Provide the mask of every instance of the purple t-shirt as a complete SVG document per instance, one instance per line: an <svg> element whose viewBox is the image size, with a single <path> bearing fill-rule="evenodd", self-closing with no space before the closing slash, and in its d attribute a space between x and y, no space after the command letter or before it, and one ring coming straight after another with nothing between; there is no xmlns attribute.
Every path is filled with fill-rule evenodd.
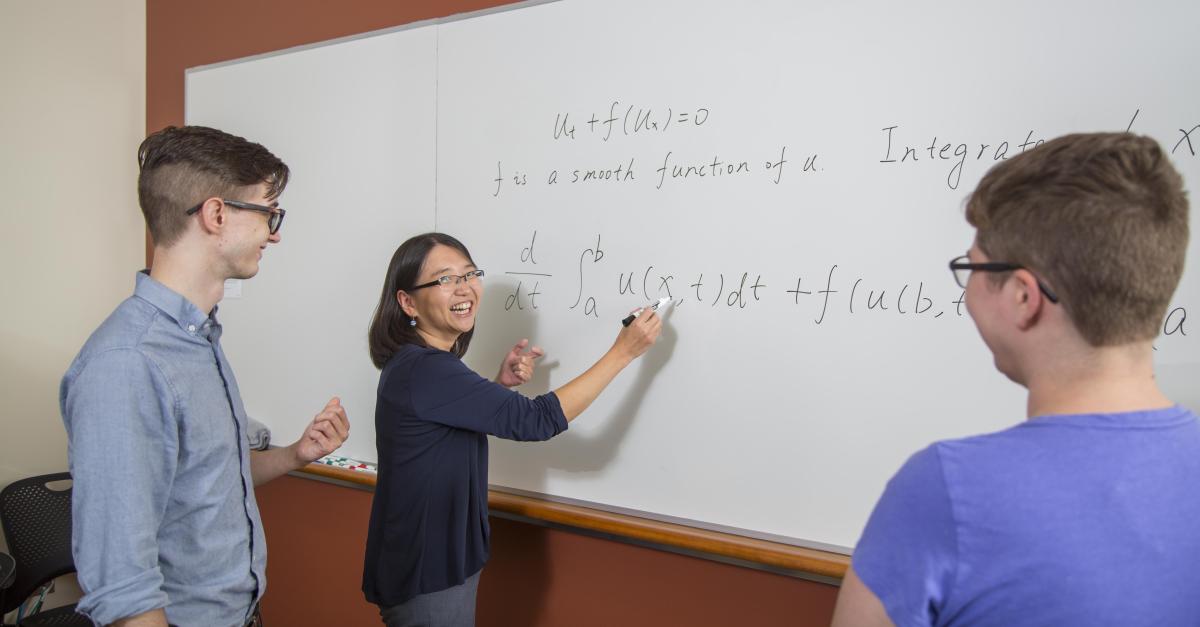
<svg viewBox="0 0 1200 627"><path fill-rule="evenodd" d="M1200 625L1200 422L1193 413L1179 406L1170 409L1112 414L1040 416L998 433L936 443L912 456L891 481L876 506L853 555L853 568L861 580L878 596L896 625L1033 625L1062 626Z"/></svg>

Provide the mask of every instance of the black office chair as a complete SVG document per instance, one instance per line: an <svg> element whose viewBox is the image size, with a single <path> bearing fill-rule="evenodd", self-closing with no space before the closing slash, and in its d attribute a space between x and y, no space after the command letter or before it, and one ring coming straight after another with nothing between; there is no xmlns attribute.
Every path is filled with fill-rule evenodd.
<svg viewBox="0 0 1200 627"><path fill-rule="evenodd" d="M0 521L10 554L15 561L15 571L11 585L0 597L0 618L26 601L30 596L55 578L75 571L71 550L71 489L52 490L46 484L71 480L69 473L57 473L18 480L0 491ZM19 627L38 627L50 625L77 626L91 626L91 620L75 612L75 604L35 613L25 617L18 623Z"/></svg>

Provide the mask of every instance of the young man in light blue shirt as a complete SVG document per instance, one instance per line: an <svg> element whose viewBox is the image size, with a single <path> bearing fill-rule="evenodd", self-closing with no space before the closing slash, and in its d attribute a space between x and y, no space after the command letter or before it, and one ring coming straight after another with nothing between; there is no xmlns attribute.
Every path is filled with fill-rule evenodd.
<svg viewBox="0 0 1200 627"><path fill-rule="evenodd" d="M997 433L937 443L914 455L888 484L863 533L837 602L834 625L1037 625L1058 626L1200 625L1200 431L1197 415L1167 399L1154 382L1153 344L1181 275L1188 238L1188 205L1180 177L1155 141L1125 133L1063 136L996 166L982 180L967 202L967 218L977 232L968 254L950 262L971 316L999 371L1028 390L1026 422Z"/></svg>
<svg viewBox="0 0 1200 627"><path fill-rule="evenodd" d="M261 624L257 606L265 589L265 541L253 488L336 450L349 434L347 417L336 396L315 416L299 440L288 447L250 451L246 416L235 377L219 343L222 329L215 316L226 278L253 278L267 246L280 241L279 231L285 212L276 203L288 180L288 167L261 145L206 127L166 128L148 137L139 148L139 200L155 245L152 270L138 274L135 290L91 336L63 378L59 399L68 434L73 490L73 552L83 595L77 609L99 624L138 626L194 625L236 626Z"/></svg>

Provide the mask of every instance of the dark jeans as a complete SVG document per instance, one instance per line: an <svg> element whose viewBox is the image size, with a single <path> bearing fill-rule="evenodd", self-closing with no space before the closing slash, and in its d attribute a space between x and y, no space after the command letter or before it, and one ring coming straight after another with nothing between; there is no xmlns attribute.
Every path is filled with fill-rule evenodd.
<svg viewBox="0 0 1200 627"><path fill-rule="evenodd" d="M402 604L380 608L381 619L386 627L474 627L476 599L480 574L478 571L460 585L445 590L419 595Z"/></svg>

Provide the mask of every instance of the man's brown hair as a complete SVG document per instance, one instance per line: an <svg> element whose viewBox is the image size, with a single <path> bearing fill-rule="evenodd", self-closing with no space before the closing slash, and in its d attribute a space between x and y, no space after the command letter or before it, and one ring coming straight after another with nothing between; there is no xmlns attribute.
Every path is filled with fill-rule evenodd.
<svg viewBox="0 0 1200 627"><path fill-rule="evenodd" d="M1060 302L1084 339L1094 347L1117 345L1156 337L1183 270L1188 237L1188 203L1180 176L1155 140L1127 133L1070 134L1045 143L989 170L967 201L966 218L977 229L976 244L991 260L1024 266L1042 279L1060 298Z"/></svg>
<svg viewBox="0 0 1200 627"><path fill-rule="evenodd" d="M182 235L190 218L187 210L211 197L234 198L247 187L265 183L268 187L268 198L273 200L281 194L288 181L289 169L282 161L261 145L215 129L198 126L167 127L148 136L138 149L139 176L138 185L139 203L151 234L157 245L170 246Z"/></svg>

